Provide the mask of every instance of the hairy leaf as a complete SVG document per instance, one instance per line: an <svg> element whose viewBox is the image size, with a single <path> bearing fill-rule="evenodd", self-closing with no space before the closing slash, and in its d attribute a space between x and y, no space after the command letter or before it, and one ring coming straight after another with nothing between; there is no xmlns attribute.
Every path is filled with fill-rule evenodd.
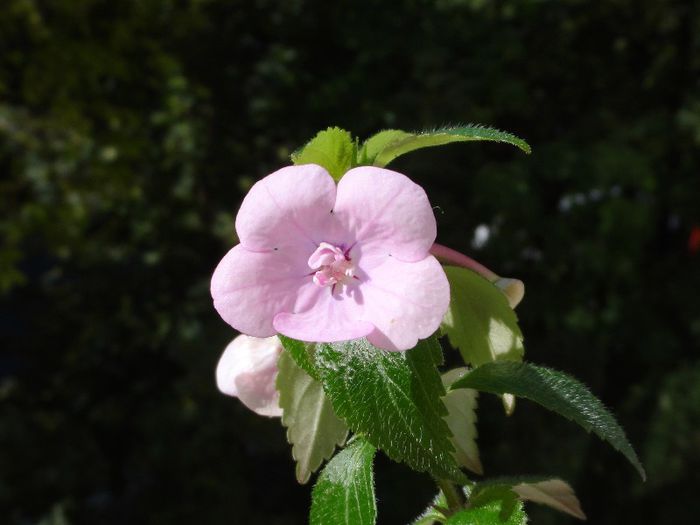
<svg viewBox="0 0 700 525"><path fill-rule="evenodd" d="M440 523L444 523L446 520L445 514L439 509L447 509L448 505L445 497L442 491L440 491L433 500L430 506L419 516L410 525L432 525L436 522Z"/></svg>
<svg viewBox="0 0 700 525"><path fill-rule="evenodd" d="M492 361L505 360L521 361L524 353L523 336L518 325L516 313L510 306L506 298L500 289L490 282L469 269L445 265L444 269L450 285L451 300L450 305L441 325L441 329L448 337L451 344L459 350L466 363L478 366Z"/></svg>
<svg viewBox="0 0 700 525"><path fill-rule="evenodd" d="M478 391L470 389L448 390L447 394L442 398L448 413L445 419L452 434L452 443L455 448L455 458L460 465L478 474L483 474L483 470L476 441L477 435L476 423L477 419L476 414ZM469 370L463 367L452 370L442 375L443 384L448 388L457 379Z"/></svg>
<svg viewBox="0 0 700 525"><path fill-rule="evenodd" d="M454 449L450 441L451 433L443 417L448 413L441 399L445 392L436 365L443 358L437 340L432 337L419 342L416 347L406 352L387 352L373 346L364 339L332 344L319 344L316 353L316 365L321 375L325 390L337 414L346 421L354 431L365 435L368 440L396 461L403 461L417 471L427 471L439 478L449 478L459 481L464 479L453 457Z"/></svg>
<svg viewBox="0 0 700 525"><path fill-rule="evenodd" d="M302 148L291 155L292 160L295 165L308 164L317 164L325 168L337 182L353 165L356 151L356 147L349 132L337 127L333 127L320 132Z"/></svg>
<svg viewBox="0 0 700 525"><path fill-rule="evenodd" d="M484 505L492 501L498 500L503 508L512 505L513 498L517 498L547 505L555 509L585 521L586 517L581 508L578 499L569 484L558 478L524 476L511 478L499 478L478 483L473 489L470 495L470 504L475 506Z"/></svg>
<svg viewBox="0 0 700 525"><path fill-rule="evenodd" d="M374 161L379 153L391 144L413 136L413 134L400 130L389 129L377 133L364 142L361 150L364 161L372 165Z"/></svg>
<svg viewBox="0 0 700 525"><path fill-rule="evenodd" d="M518 499L517 494L512 490L511 485L494 483L484 482L476 485L469 495L468 504L469 508L475 508L484 507L496 502L500 509L500 515L501 519L506 520L518 504Z"/></svg>
<svg viewBox="0 0 700 525"><path fill-rule="evenodd" d="M521 502L513 498L511 507L501 506L511 502L507 502L500 500L494 500L482 505L468 508L453 515L446 521L446 525L525 525L528 521Z"/></svg>
<svg viewBox="0 0 700 525"><path fill-rule="evenodd" d="M335 447L344 444L348 431L346 424L336 416L329 401L324 393L322 385L311 377L295 362L286 350L280 356L278 363L279 371L276 384L280 394L280 405L283 410L282 423L287 429L287 439L292 445L292 455L296 462L296 477L301 484L306 483L313 472L334 453Z"/></svg>
<svg viewBox="0 0 700 525"><path fill-rule="evenodd" d="M613 416L597 398L579 381L561 372L527 363L519 363L503 361L485 364L469 372L453 384L451 388L471 388L496 394L510 393L533 401L577 423L588 431L592 431L602 439L608 442L625 456L637 470L642 478L646 478L645 472L635 452L622 429Z"/></svg>
<svg viewBox="0 0 700 525"><path fill-rule="evenodd" d="M320 381L320 377L313 362L313 353L315 350L315 344L311 343L307 343L290 338L280 334L278 336L284 348L294 360L297 365L313 378Z"/></svg>
<svg viewBox="0 0 700 525"><path fill-rule="evenodd" d="M361 438L356 438L329 462L320 474L312 492L312 503L310 517L310 525L374 525L377 514L372 465L375 452L375 447Z"/></svg>
<svg viewBox="0 0 700 525"><path fill-rule="evenodd" d="M404 154L421 148L437 146L458 142L475 141L493 141L507 143L517 147L526 153L530 154L531 148L525 141L510 133L479 125L469 124L464 126L448 127L414 133L409 133L398 130L385 130L367 140L364 145L367 159L377 166L384 167L396 158Z"/></svg>

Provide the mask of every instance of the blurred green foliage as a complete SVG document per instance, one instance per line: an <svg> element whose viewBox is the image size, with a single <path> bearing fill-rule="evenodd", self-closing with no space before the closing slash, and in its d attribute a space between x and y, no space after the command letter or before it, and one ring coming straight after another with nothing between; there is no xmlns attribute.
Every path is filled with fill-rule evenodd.
<svg viewBox="0 0 700 525"><path fill-rule="evenodd" d="M425 185L438 213L440 242L470 253L501 274L524 278L529 290L519 310L528 359L574 373L613 409L646 460L650 482L642 484L620 456L568 423L521 400L514 416L505 419L498 399L482 396L479 416L482 457L486 474L556 473L572 482L592 523L692 523L700 469L700 295L700 254L687 252L688 233L700 218L700 4L692 0L510 0L290 1L252 0L5 0L0 7L0 428L0 521L8 524L305 523L310 488L298 486L280 422L261 419L214 390L213 369L219 353L233 334L212 309L207 286L212 269L234 240L233 217L251 182L288 162L288 154L329 124L344 127L364 138L382 128L418 129L457 122L479 122L514 131L533 145L532 157L497 144L462 144L411 154L391 165ZM381 523L403 523L421 512L434 490L430 480L379 457L377 476ZM569 523L569 518L533 508L534 524ZM472 243L476 227L488 228L489 240Z"/></svg>

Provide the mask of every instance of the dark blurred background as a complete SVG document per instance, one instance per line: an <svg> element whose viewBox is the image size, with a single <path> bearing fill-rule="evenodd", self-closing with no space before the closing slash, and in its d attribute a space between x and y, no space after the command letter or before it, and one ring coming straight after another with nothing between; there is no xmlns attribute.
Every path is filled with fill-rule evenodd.
<svg viewBox="0 0 700 525"><path fill-rule="evenodd" d="M220 352L234 334L212 309L208 288L210 273L234 240L233 221L243 195L254 181L288 162L288 154L322 128L338 124L363 138L383 128L419 129L452 123L477 122L508 129L529 140L534 152L529 157L507 145L471 143L412 153L391 166L424 184L438 213L439 241L469 253L502 275L521 277L528 293L518 310L526 337L526 358L577 375L615 412L648 468L649 481L643 484L622 456L568 422L522 400L512 418L504 417L498 398L482 396L479 418L482 459L488 475L557 474L573 483L593 524L694 522L700 473L700 2L668 0L500 0L288 1L256 0L2 0L0 12L0 522L11 525L136 524L304 524L311 487L295 484L290 450L278 421L258 417L216 391L213 373ZM405 523L419 513L434 493L431 479L379 457L376 474L381 524ZM533 524L566 524L575 520L531 505Z"/></svg>

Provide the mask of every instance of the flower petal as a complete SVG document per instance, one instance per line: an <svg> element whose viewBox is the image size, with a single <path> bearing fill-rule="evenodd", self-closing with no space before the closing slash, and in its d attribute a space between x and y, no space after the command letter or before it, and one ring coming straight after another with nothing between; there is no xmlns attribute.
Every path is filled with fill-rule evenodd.
<svg viewBox="0 0 700 525"><path fill-rule="evenodd" d="M275 384L277 373L277 360L282 349L279 339L275 336L267 338L257 338L244 335L239 335L227 346L218 363L216 371L217 386L221 392L239 398L248 408L261 415L273 417L281 416L282 411L279 405L279 393L276 389Z"/></svg>
<svg viewBox="0 0 700 525"><path fill-rule="evenodd" d="M361 319L364 309L364 300L360 286L351 286L351 293L338 293L331 295L331 287L320 287L314 284L312 288L305 289L308 293L304 309L279 313L274 319L274 326L280 333L299 340L313 342L336 342L364 337L374 330L374 325Z"/></svg>
<svg viewBox="0 0 700 525"><path fill-rule="evenodd" d="M318 165L309 164L283 168L263 178L254 185L244 199L236 218L236 231L243 246L252 251L268 251L292 244L312 246L308 257L323 239L321 234L328 229L324 224L333 218L331 212L334 206L336 195L336 187L334 181L325 169Z"/></svg>
<svg viewBox="0 0 700 525"><path fill-rule="evenodd" d="M350 169L338 183L337 195L334 211L340 222L347 227L367 258L370 252L379 251L383 254L390 254L397 259L409 262L420 261L426 256L436 237L436 223L434 214L425 191L407 177L394 171L368 166Z"/></svg>
<svg viewBox="0 0 700 525"><path fill-rule="evenodd" d="M384 263L368 271L368 280L361 285L365 298L365 320L371 322L376 328L367 338L374 345L387 350L407 350L414 347L420 339L427 338L437 330L449 306L450 294L448 281L440 264L433 256L429 256L420 261L411 263L401 261L393 257L387 257Z"/></svg>
<svg viewBox="0 0 700 525"><path fill-rule="evenodd" d="M224 320L237 330L246 334L258 337L267 337L276 333L272 323L274 316L281 311L288 311L293 308L299 292L306 282L311 280L307 264L308 250L288 247L269 252L257 252L249 251L241 245L235 245L224 257L215 270L211 282L211 293L216 309Z"/></svg>

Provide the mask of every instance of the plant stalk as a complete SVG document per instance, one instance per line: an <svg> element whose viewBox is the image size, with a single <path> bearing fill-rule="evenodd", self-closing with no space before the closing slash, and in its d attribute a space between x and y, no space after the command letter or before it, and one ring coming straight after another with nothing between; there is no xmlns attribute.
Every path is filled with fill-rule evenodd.
<svg viewBox="0 0 700 525"><path fill-rule="evenodd" d="M445 479L436 479L437 485L444 495L450 512L452 515L463 508L466 502L466 499L460 487L459 487L450 481Z"/></svg>
<svg viewBox="0 0 700 525"><path fill-rule="evenodd" d="M434 243L429 252L438 259L438 260L470 269L493 283L500 277L492 271L473 259L457 251L442 245Z"/></svg>

